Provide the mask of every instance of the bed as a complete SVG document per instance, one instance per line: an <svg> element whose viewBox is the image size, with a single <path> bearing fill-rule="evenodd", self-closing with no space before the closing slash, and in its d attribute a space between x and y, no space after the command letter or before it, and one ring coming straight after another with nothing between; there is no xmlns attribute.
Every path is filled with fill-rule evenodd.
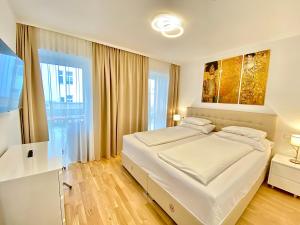
<svg viewBox="0 0 300 225"><path fill-rule="evenodd" d="M204 185L160 159L159 160L158 154L176 146L184 145L207 137L207 135L201 134L172 142L152 147L147 146L131 135L124 137L124 144L122 156L124 166L142 186L152 199L158 203L170 216L177 224L186 225L192 225L209 224L213 225L224 224L235 224L238 219L264 180L271 154L271 150L263 152L255 151L250 153L224 171L223 173L213 180L208 185ZM251 127L267 131L269 135L269 140L273 138L276 120L276 116L268 114L263 114L244 112L233 112L224 110L220 110L196 108L189 108L186 115L205 118L212 120L216 125L218 129L230 125L238 125Z"/></svg>

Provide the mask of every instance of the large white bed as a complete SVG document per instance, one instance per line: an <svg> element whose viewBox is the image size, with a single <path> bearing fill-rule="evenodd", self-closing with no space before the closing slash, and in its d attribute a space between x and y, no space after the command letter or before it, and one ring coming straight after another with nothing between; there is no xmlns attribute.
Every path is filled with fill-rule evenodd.
<svg viewBox="0 0 300 225"><path fill-rule="evenodd" d="M197 140L208 137L206 135L201 134L172 142L151 147L147 146L136 138L135 135L128 135L124 137L123 150L122 154L124 167L130 172L143 187L148 194L179 224L185 225L196 224L206 224L210 225L225 224L234 224L249 202L264 178L268 165L271 154L271 149L264 151L253 151L248 154L228 168L209 183L205 185L194 179L183 172L175 168L159 158L158 154L175 146L179 146ZM270 115L259 115L247 112L249 121L251 121L250 114L256 123L252 127L258 127L257 121L258 117L270 118ZM222 116L224 125L237 125L237 123L232 123L228 122L228 116L226 111ZM266 128L266 124L272 120L264 120L264 129L268 131L272 130L270 123ZM213 119L210 115L218 111L222 114L221 110L214 110L203 117ZM276 117L271 117L274 122ZM199 113L203 109L197 109ZM219 123L215 125L223 126ZM226 122L225 118L227 114Z"/></svg>

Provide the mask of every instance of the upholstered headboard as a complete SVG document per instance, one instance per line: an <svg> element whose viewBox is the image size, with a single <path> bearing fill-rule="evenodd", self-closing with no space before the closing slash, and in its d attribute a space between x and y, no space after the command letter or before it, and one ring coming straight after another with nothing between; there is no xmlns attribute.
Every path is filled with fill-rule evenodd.
<svg viewBox="0 0 300 225"><path fill-rule="evenodd" d="M268 139L274 140L276 125L277 116L274 114L256 113L252 112L234 111L228 110L212 109L204 108L188 107L186 116L200 117L210 119L216 126L216 130L218 131L222 128L226 126L232 126L230 125L238 126L242 126L249 127L265 131L268 133Z"/></svg>

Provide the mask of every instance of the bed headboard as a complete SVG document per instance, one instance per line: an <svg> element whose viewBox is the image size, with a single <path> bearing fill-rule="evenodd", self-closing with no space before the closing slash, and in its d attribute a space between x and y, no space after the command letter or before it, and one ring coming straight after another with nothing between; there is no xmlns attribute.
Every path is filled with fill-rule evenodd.
<svg viewBox="0 0 300 225"><path fill-rule="evenodd" d="M251 112L236 111L226 110L214 109L204 108L192 107L188 107L186 116L200 117L210 119L216 126L216 130L218 131L222 128L226 126L232 126L230 125L238 126L242 126L249 127L261 130L266 131L268 135L268 139L274 140L276 125L277 116L274 114L257 113Z"/></svg>

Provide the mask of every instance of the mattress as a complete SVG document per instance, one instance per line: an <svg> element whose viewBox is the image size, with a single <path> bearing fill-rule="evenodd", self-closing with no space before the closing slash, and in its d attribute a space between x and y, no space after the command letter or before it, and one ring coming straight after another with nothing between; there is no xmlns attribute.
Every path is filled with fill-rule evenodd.
<svg viewBox="0 0 300 225"><path fill-rule="evenodd" d="M150 177L194 215L201 223L209 225L216 225L221 224L226 217L234 208L239 202L250 190L268 164L271 153L270 149L264 152L254 151L250 153L232 165L214 179L207 185L202 184L185 173L180 171L158 158L158 153L175 146L181 145L201 138L205 138L207 135L199 135L174 142L152 147L148 147L134 137L134 135L126 135L123 140L123 153L137 164L148 173Z"/></svg>

